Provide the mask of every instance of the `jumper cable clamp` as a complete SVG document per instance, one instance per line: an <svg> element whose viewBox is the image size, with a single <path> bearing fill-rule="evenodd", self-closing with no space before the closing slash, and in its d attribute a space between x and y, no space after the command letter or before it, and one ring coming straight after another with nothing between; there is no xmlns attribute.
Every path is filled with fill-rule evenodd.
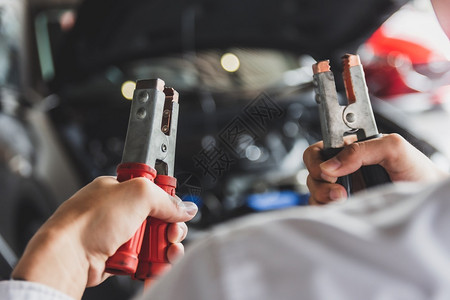
<svg viewBox="0 0 450 300"><path fill-rule="evenodd" d="M357 140L361 141L376 138L381 136L378 131L371 105L363 69L358 55L348 54L342 57L343 69L343 76L347 99L348 101L347 105L340 105L338 99L334 78L328 60L320 61L313 65L313 79L316 95L316 102L318 102L321 127L324 149L322 154L324 159L328 159L334 156L342 150L345 145L344 140L345 135L356 133ZM370 187L389 182L391 181L386 171L379 165L365 166L360 169L363 177L363 186ZM352 181L350 176L345 176L338 179L338 182L346 188L348 196L352 191Z"/></svg>
<svg viewBox="0 0 450 300"><path fill-rule="evenodd" d="M174 196L177 182L173 176L174 172L174 167L177 125L179 108L178 103L178 93L172 88L165 87L164 81L160 79L150 79L137 81L132 101L128 127L121 164L117 168L117 179L121 182L137 177L145 177L153 181L170 195ZM166 230L169 224L149 216L132 238L118 249L115 254L106 261L106 272L121 275L129 275L136 279L148 281L158 275L169 266L166 253L168 245Z"/></svg>

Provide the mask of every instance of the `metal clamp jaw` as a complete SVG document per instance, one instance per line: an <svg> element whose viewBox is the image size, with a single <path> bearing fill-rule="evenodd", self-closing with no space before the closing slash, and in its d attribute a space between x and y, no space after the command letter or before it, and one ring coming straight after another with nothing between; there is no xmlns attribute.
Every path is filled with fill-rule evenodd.
<svg viewBox="0 0 450 300"><path fill-rule="evenodd" d="M359 140L367 139L379 135L372 109L362 66L358 56L346 54L343 58L343 65L344 69L343 74L348 101L348 105L342 107L339 103L333 74L330 70L329 60L321 61L313 65L314 79L316 98L319 108L324 145L325 148L339 148L344 146L344 137L346 133L352 132L356 132Z"/></svg>
<svg viewBox="0 0 450 300"><path fill-rule="evenodd" d="M117 168L117 179L121 182L137 177L145 177L153 181L170 195L175 196L176 180L173 176L174 169L176 138L179 108L178 103L178 93L172 88L166 88L163 80L159 79L137 81L131 107L128 127L121 164ZM168 224L160 220L148 217L133 237L126 243L120 247L114 255L110 257L106 263L106 271L113 274L130 275L135 279L146 280L158 275L169 266L166 254L168 244L166 233Z"/></svg>
<svg viewBox="0 0 450 300"><path fill-rule="evenodd" d="M142 80L137 82L132 102L128 127L122 159L122 164L127 163L142 163L152 167L156 170L158 175L166 175L173 176L174 170L176 138L179 108L178 101L178 93L172 88L164 87L164 81L160 79L152 79L150 80Z"/></svg>
<svg viewBox="0 0 450 300"><path fill-rule="evenodd" d="M324 148L323 154L324 159L328 159L337 154L345 145L344 140L344 136L350 133L356 133L358 141L372 139L380 136L377 127L371 105L363 69L358 55L347 54L342 58L343 68L343 76L348 103L342 107L339 103L333 73L332 74L328 60L320 61L313 65L313 79L316 95L316 101L319 106L319 112ZM366 187L372 186L391 181L385 170L378 166L371 166L369 167L363 167L362 171ZM348 196L352 191L350 177L343 177L337 181L347 189Z"/></svg>

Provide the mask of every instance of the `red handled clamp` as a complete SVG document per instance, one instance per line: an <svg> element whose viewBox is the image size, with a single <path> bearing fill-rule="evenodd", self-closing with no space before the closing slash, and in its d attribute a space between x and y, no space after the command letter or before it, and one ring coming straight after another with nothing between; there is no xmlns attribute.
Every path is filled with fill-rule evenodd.
<svg viewBox="0 0 450 300"><path fill-rule="evenodd" d="M371 105L363 69L358 55L347 54L342 58L343 68L343 77L347 96L348 104L343 106L339 105L333 73L332 74L328 60L320 61L313 65L314 81L316 96L316 101L319 105L319 109L321 128L324 147L323 153L324 159L328 159L332 157L344 148L344 135L351 133L356 133L358 141L367 140L381 136L378 131ZM361 170L365 187L370 187L391 181L388 174L380 165L362 167ZM338 182L346 188L348 196L352 191L352 184L349 176L339 178Z"/></svg>
<svg viewBox="0 0 450 300"><path fill-rule="evenodd" d="M134 92L124 150L121 164L117 167L117 179L121 182L137 177L146 177L153 181L171 195L175 195L176 180L173 176L174 170L175 151L178 115L179 110L178 101L178 94L174 89L165 87L164 81L160 79L138 80ZM168 224L157 219L149 217L129 241L121 246L114 255L109 258L106 263L106 272L113 274L130 275L135 279L144 280L157 276L169 265L166 254L168 244L166 232Z"/></svg>

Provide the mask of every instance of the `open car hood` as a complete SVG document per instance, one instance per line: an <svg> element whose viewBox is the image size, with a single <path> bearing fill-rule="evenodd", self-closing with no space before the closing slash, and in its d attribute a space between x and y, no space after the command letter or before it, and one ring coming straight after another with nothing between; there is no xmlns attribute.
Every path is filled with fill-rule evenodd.
<svg viewBox="0 0 450 300"><path fill-rule="evenodd" d="M53 89L58 89L68 83L75 82L110 65L117 65L133 60L194 51L205 49L226 49L230 47L249 47L285 50L301 54L308 54L317 60L326 58L335 61L346 52L354 52L382 23L409 0L287 0L221 0L163 0L85 0L79 9L77 22L65 40L56 57L55 77L52 84Z"/></svg>

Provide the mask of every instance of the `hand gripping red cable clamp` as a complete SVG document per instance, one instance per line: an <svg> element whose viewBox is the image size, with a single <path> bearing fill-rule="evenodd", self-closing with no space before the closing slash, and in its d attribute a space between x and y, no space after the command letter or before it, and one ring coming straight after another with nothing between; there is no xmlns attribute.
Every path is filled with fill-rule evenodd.
<svg viewBox="0 0 450 300"><path fill-rule="evenodd" d="M137 177L145 177L153 181L170 195L174 196L177 182L173 176L174 167L177 125L179 108L178 103L178 93L172 88L165 87L164 81L160 79L150 79L137 81L132 101L128 127L121 164L117 168L117 180L121 182ZM138 280L146 280L157 276L169 266L166 252L169 245L167 238L167 223L155 218L148 217L130 240L119 248L114 255L109 258L106 263L106 272L118 275L129 275Z"/></svg>

